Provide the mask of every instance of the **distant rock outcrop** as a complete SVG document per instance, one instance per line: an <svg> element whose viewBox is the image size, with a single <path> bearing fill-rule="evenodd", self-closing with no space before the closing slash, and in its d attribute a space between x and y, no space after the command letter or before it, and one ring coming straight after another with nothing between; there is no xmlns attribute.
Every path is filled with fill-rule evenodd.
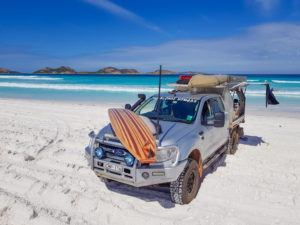
<svg viewBox="0 0 300 225"><path fill-rule="evenodd" d="M0 74L20 74L20 72L10 70L6 68L0 68Z"/></svg>
<svg viewBox="0 0 300 225"><path fill-rule="evenodd" d="M49 67L43 68L34 72L34 74L76 74L77 72L73 69L69 67L64 66L60 66L62 67L54 68Z"/></svg>
<svg viewBox="0 0 300 225"><path fill-rule="evenodd" d="M107 67L103 68L97 71L96 73L103 74L138 74L139 72L135 69L120 69L113 67Z"/></svg>
<svg viewBox="0 0 300 225"><path fill-rule="evenodd" d="M201 74L205 74L207 73L192 71L185 71L177 73L179 74L190 75Z"/></svg>
<svg viewBox="0 0 300 225"><path fill-rule="evenodd" d="M171 74L177 74L177 72L169 70L162 70L162 74L166 74L164 75ZM160 71L158 70L153 71L155 72L150 72L146 74L151 74L158 75Z"/></svg>
<svg viewBox="0 0 300 225"><path fill-rule="evenodd" d="M124 68L120 69L115 67L105 67L97 71L93 72L89 72L81 71L83 72L78 72L70 67L66 66L62 66L57 68L47 67L40 69L32 73L35 74L125 74L123 75L130 74L146 74L157 75L159 74L159 70L155 70L154 72L142 73L135 69L130 69ZM0 68L0 74L20 74L20 72L14 71L4 68ZM162 74L166 75L167 74L177 74L179 73L174 71L168 70L162 70ZM188 74L194 74L194 72L185 72Z"/></svg>
<svg viewBox="0 0 300 225"><path fill-rule="evenodd" d="M139 74L139 71L135 69L120 69L121 73L124 74Z"/></svg>
<svg viewBox="0 0 300 225"><path fill-rule="evenodd" d="M96 73L105 74L121 74L120 70L114 67L107 67L103 68L97 71Z"/></svg>

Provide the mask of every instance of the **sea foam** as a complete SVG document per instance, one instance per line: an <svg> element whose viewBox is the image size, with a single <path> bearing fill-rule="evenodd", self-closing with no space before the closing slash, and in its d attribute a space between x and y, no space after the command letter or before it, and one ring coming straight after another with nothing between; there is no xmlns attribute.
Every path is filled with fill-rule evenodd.
<svg viewBox="0 0 300 225"><path fill-rule="evenodd" d="M64 90L68 90L81 91L79 90L88 91L97 91L118 92L148 92L153 93L157 92L157 87L137 86L122 86L100 85L81 85L59 84L42 84L24 83L4 82L0 82L0 87L24 88L39 89L45 89ZM172 89L165 88L160 89L163 91L169 91Z"/></svg>
<svg viewBox="0 0 300 225"><path fill-rule="evenodd" d="M276 97L277 96L294 97L300 97L300 91L278 91L274 90L273 93L274 93ZM247 90L246 93L246 95L253 96L265 96L266 92L263 90Z"/></svg>
<svg viewBox="0 0 300 225"><path fill-rule="evenodd" d="M286 80L272 80L273 83L277 83L292 84L300 84L300 81Z"/></svg>
<svg viewBox="0 0 300 225"><path fill-rule="evenodd" d="M49 77L33 76L16 75L0 75L0 79L13 79L30 80L49 80L47 81L54 80L61 80L64 78L57 78Z"/></svg>

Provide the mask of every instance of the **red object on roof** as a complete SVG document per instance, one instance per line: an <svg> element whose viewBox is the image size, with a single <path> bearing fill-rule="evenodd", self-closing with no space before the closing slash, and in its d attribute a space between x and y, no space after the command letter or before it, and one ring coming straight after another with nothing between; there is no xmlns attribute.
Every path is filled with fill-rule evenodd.
<svg viewBox="0 0 300 225"><path fill-rule="evenodd" d="M192 75L180 75L179 80L190 80L192 77Z"/></svg>

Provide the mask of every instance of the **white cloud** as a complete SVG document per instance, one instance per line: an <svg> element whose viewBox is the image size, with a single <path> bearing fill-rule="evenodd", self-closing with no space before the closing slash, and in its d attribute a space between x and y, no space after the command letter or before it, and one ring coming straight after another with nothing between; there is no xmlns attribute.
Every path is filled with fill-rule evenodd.
<svg viewBox="0 0 300 225"><path fill-rule="evenodd" d="M136 67L145 70L150 70L162 64L167 68L178 70L195 70L207 72L234 73L300 73L300 25L296 24L280 23L273 23L250 27L239 35L225 38L215 39L183 40L174 41L150 47L146 47L140 46L122 49L118 49L104 54L82 57L73 60L72 65L79 65L83 68L93 68L101 66L111 65L125 67Z"/></svg>
<svg viewBox="0 0 300 225"><path fill-rule="evenodd" d="M156 31L161 31L161 29L157 26L154 25L149 22L148 22L143 18L136 14L108 0L82 0L87 3L95 6L105 10L113 14L126 19L133 22L141 25L149 29Z"/></svg>
<svg viewBox="0 0 300 225"><path fill-rule="evenodd" d="M24 68L35 69L46 66L54 66L67 65L79 70L95 70L105 66L111 66L137 68L143 71L149 71L155 69L161 64L166 68L181 71L191 70L218 73L300 73L300 24L282 23L269 23L248 28L238 35L223 38L213 39L183 40L172 41L153 46L134 46L129 48L117 49L107 52L94 55L76 56L68 58L64 58L44 57L36 55L21 54L17 55L16 53L10 55L0 52L0 58L1 66L8 67L12 69L20 69Z"/></svg>

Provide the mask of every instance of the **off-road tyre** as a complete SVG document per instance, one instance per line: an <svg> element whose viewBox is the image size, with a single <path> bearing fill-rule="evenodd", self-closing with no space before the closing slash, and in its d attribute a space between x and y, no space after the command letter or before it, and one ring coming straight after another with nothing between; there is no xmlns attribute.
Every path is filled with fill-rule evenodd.
<svg viewBox="0 0 300 225"><path fill-rule="evenodd" d="M187 204L189 203L196 197L202 181L202 177L200 177L199 170L199 165L197 161L193 159L188 159L187 165L176 181L170 183L170 189L171 199L173 203L184 205L182 204Z"/></svg>
<svg viewBox="0 0 300 225"><path fill-rule="evenodd" d="M228 144L226 153L229 154L233 154L231 155L235 154L238 148L238 147L240 136L241 131L239 127L236 128L232 131L230 135Z"/></svg>

